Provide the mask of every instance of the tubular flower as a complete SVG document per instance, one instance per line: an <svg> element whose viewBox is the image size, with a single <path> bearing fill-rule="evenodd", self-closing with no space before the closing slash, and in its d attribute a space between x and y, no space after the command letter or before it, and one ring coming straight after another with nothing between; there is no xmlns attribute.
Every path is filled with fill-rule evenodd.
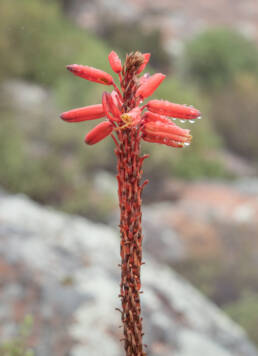
<svg viewBox="0 0 258 356"><path fill-rule="evenodd" d="M122 114L121 110L121 106L119 102L119 98L117 97L117 93L114 91L110 94L106 92L103 93L102 100L102 104L105 111L107 117L112 121L119 121L120 117L121 113Z"/></svg>
<svg viewBox="0 0 258 356"><path fill-rule="evenodd" d="M176 148L180 148L190 145L191 139L190 130L179 127L171 119L189 120L190 123L200 117L200 111L190 106L181 105L162 100L152 100L142 106L143 100L153 94L164 79L165 75L158 73L151 76L148 74L140 75L145 68L150 58L150 54L137 52L128 54L123 65L117 54L113 50L108 57L111 68L118 76L120 84L120 90L116 85L111 75L101 70L77 64L66 66L72 73L90 81L113 86L111 93L103 92L101 103L65 112L60 116L64 121L77 122L91 120L106 117L106 119L93 128L85 137L85 143L92 146L110 135L115 144L115 153L117 157L117 174L120 215L120 231L121 281L120 286L121 310L121 318L123 325L123 335L122 340L126 356L146 356L144 349L140 298L142 293L141 288L142 242L143 238L141 222L142 218L141 207L142 203L141 196L144 186L148 183L148 179L142 182L142 164L149 155L140 155L140 143L143 141L165 145Z"/></svg>
<svg viewBox="0 0 258 356"><path fill-rule="evenodd" d="M143 99L148 97L152 95L165 78L166 76L160 73L156 73L148 78L146 80L138 89L136 93L136 96L138 96L142 98Z"/></svg>
<svg viewBox="0 0 258 356"><path fill-rule="evenodd" d="M119 73L122 71L122 66L121 61L119 57L115 51L111 51L108 57L110 65L113 71L118 74Z"/></svg>
<svg viewBox="0 0 258 356"><path fill-rule="evenodd" d="M150 53L144 53L143 55L144 59L142 64L139 67L136 73L137 74L139 74L144 70L150 59L151 55Z"/></svg>
<svg viewBox="0 0 258 356"><path fill-rule="evenodd" d="M78 122L96 119L100 118L105 117L105 112L103 108L102 104L95 104L97 105L93 105L80 108L71 110L63 113L59 116L65 121L70 122Z"/></svg>
<svg viewBox="0 0 258 356"><path fill-rule="evenodd" d="M153 113L149 111L146 111L143 116L143 123L150 122L160 121L166 124L175 125L175 123L173 122L165 116Z"/></svg>
<svg viewBox="0 0 258 356"><path fill-rule="evenodd" d="M92 67L74 64L73 65L69 65L68 64L67 69L75 75L83 78L84 79L95 82L107 85L112 85L113 83L113 79L111 75L101 70Z"/></svg>
<svg viewBox="0 0 258 356"><path fill-rule="evenodd" d="M196 109L191 106L182 105L169 102L170 101L158 100L152 100L148 102L147 107L149 111L156 113L164 115L171 117L180 118L187 120L193 120L200 117L200 111Z"/></svg>
<svg viewBox="0 0 258 356"><path fill-rule="evenodd" d="M85 142L90 145L91 145L95 144L103 139L109 135L113 130L113 125L108 121L104 121L99 124L88 133L85 138Z"/></svg>
<svg viewBox="0 0 258 356"><path fill-rule="evenodd" d="M146 137L149 142L156 142L166 144L173 142L175 144L184 146L184 143L189 144L191 141L191 135L189 134L190 130L186 130L179 127L175 125L169 123L165 123L164 121L150 121L145 123L142 130L143 132L143 139L146 140ZM173 147L179 147L178 145Z"/></svg>

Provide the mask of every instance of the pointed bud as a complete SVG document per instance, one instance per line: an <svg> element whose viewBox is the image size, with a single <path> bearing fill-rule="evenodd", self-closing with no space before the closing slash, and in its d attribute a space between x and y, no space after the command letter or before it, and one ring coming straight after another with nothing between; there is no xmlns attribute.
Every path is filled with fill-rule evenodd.
<svg viewBox="0 0 258 356"><path fill-rule="evenodd" d="M93 105L80 108L71 110L63 113L59 116L65 121L70 122L79 122L88 120L92 120L100 118L105 117L105 113L102 104L95 104L97 105Z"/></svg>
<svg viewBox="0 0 258 356"><path fill-rule="evenodd" d="M150 59L151 54L149 53L145 53L143 54L144 58L144 61L142 65L141 65L136 73L137 74L139 74L144 70Z"/></svg>
<svg viewBox="0 0 258 356"><path fill-rule="evenodd" d="M138 89L136 92L136 96L143 98L143 99L148 97L152 95L165 78L166 76L161 73L156 73L148 78Z"/></svg>
<svg viewBox="0 0 258 356"><path fill-rule="evenodd" d="M102 140L109 135L110 135L113 130L113 125L108 121L104 121L99 124L88 133L85 138L85 143L92 145L97 143Z"/></svg>
<svg viewBox="0 0 258 356"><path fill-rule="evenodd" d="M123 101L122 103L121 99L118 94L115 90L113 90L110 95L111 95L114 105L118 108L120 112L121 112L123 104Z"/></svg>
<svg viewBox="0 0 258 356"><path fill-rule="evenodd" d="M112 121L119 121L120 119L121 112L118 106L118 100L115 94L117 93L114 91L113 90L111 94L106 92L103 93L102 98L102 103L106 116Z"/></svg>
<svg viewBox="0 0 258 356"><path fill-rule="evenodd" d="M68 65L67 68L70 71L75 75L83 78L87 80L107 85L112 85L113 83L113 79L111 75L101 70L92 67L74 64L72 65Z"/></svg>
<svg viewBox="0 0 258 356"><path fill-rule="evenodd" d="M185 142L190 142L191 140L190 130L186 129L183 129L175 125L167 124L163 122L159 121L154 121L156 122L146 122L142 128L143 133L160 139L171 140L184 143Z"/></svg>
<svg viewBox="0 0 258 356"><path fill-rule="evenodd" d="M122 66L121 61L119 57L115 51L111 51L108 57L110 65L113 71L118 74L119 73L122 71Z"/></svg>
<svg viewBox="0 0 258 356"><path fill-rule="evenodd" d="M148 102L147 107L149 111L163 115L165 115L171 117L179 118L187 120L193 120L200 116L200 111L192 107L190 107L183 105L173 103L168 101L160 100L152 100Z"/></svg>
<svg viewBox="0 0 258 356"><path fill-rule="evenodd" d="M165 145L177 148L182 148L184 147L184 143L173 140L160 137L155 136L148 134L143 134L142 138L143 138L144 141L152 143L165 144Z"/></svg>
<svg viewBox="0 0 258 356"><path fill-rule="evenodd" d="M151 122L160 121L166 124L175 125L172 121L165 116L164 116L150 112L151 111L146 111L143 116L143 122Z"/></svg>

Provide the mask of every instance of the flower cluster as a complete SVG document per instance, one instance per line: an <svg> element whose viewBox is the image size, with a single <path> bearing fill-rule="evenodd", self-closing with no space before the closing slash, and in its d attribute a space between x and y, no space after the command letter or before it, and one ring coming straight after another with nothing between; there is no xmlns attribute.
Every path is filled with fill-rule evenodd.
<svg viewBox="0 0 258 356"><path fill-rule="evenodd" d="M127 89L124 85L123 76L127 70L122 65L121 60L113 50L108 57L111 68L119 77L121 88L120 92L111 75L101 70L92 67L74 64L66 67L75 75L83 78L87 80L114 87L112 93L104 92L102 98L102 104L98 104L75 109L61 114L61 118L68 122L78 122L97 119L106 117L106 120L101 122L86 135L85 142L90 145L95 144L110 135L114 138L113 133L125 129L135 128L139 130L140 136L144 141L163 144L174 147L182 147L190 145L191 139L190 130L180 128L168 118L179 119L183 122L187 120L192 123L196 119L201 119L200 111L191 106L181 105L162 100L151 100L146 104L142 105L144 100L148 97L152 95L165 78L165 74L157 73L153 75L146 74L139 76L145 68L150 58L150 53L142 54L142 61L137 70L135 81L137 84L134 93L133 107L126 104L125 93Z"/></svg>

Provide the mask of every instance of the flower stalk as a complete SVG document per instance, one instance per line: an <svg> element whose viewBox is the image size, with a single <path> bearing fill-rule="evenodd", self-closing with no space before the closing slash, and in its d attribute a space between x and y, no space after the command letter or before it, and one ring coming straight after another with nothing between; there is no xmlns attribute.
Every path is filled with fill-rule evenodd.
<svg viewBox="0 0 258 356"><path fill-rule="evenodd" d="M200 111L190 106L180 105L161 100L151 100L148 104L142 105L144 99L151 95L166 77L161 72L150 76L146 74L139 76L146 66L150 58L150 53L143 54L139 52L131 53L127 56L123 67L120 58L113 50L108 58L112 70L118 75L121 91L116 84L111 75L101 70L76 64L67 66L68 70L74 74L87 80L114 87L112 93L104 92L102 98L102 104L98 104L87 107L71 110L60 115L63 120L69 122L77 122L97 119L105 116L106 120L101 122L86 135L85 142L90 145L94 145L108 136L111 136L115 144L115 153L117 157L117 174L120 215L120 231L121 281L120 286L121 310L121 318L123 325L123 343L126 356L145 356L143 340L143 331L140 296L141 291L142 242L143 238L142 229L142 191L148 180L142 181L142 165L148 155L141 155L141 139L148 142L162 144L172 147L180 148L190 145L191 139L190 130L180 128L168 118L180 118L191 122L200 117Z"/></svg>

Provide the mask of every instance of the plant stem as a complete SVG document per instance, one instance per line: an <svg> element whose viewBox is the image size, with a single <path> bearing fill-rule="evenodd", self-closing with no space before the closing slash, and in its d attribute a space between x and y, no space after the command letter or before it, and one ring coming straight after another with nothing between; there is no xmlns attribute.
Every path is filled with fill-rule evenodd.
<svg viewBox="0 0 258 356"><path fill-rule="evenodd" d="M142 187L140 184L142 172L141 168L143 161L140 156L140 140L137 129L125 129L120 132L120 148L115 150L118 160L117 166L118 170L117 180L118 179L119 202L121 214L120 219L120 226L121 242L120 246L121 262L121 274L120 295L122 306L122 319L124 331L124 347L126 352L126 356L142 356L146 355L143 351L142 336L143 336L140 298L141 280L140 274L142 261L142 233L141 220L142 216L141 207L141 197Z"/></svg>

